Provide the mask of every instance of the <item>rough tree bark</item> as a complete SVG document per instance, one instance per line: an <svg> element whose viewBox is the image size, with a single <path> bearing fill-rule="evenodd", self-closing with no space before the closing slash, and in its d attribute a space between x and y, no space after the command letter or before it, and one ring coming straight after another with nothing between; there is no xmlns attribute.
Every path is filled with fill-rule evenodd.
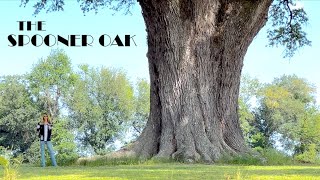
<svg viewBox="0 0 320 180"><path fill-rule="evenodd" d="M203 160L209 162L215 161L224 153L235 154L242 153L247 151L239 124L238 113L238 98L241 72L244 57L248 47L257 33L266 23L268 10L273 0L152 0L139 0L147 29L149 72L150 70L151 98L150 117L144 130L133 146L132 151L135 155L146 157L156 156L161 157L171 157L191 161Z"/></svg>

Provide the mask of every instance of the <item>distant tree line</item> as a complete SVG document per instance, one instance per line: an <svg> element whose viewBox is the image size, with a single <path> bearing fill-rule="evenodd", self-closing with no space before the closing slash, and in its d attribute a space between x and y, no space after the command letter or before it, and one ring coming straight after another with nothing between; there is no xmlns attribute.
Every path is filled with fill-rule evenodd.
<svg viewBox="0 0 320 180"><path fill-rule="evenodd" d="M45 112L49 113L54 124L53 143L57 153L57 158L60 164L68 164L75 160L79 155L96 154L104 154L115 149L113 145L116 140L128 142L124 140L126 134L130 134L134 138L142 129L148 117L149 111L149 82L143 79L138 79L136 85L133 85L124 71L105 67L92 67L88 65L80 65L76 68L72 68L71 60L63 50L54 50L48 57L41 59L34 65L29 73L22 75L18 75L4 76L0 77L0 146L10 149L16 155L24 153L26 161L34 163L39 162L39 143L35 127L41 118L41 114Z"/></svg>

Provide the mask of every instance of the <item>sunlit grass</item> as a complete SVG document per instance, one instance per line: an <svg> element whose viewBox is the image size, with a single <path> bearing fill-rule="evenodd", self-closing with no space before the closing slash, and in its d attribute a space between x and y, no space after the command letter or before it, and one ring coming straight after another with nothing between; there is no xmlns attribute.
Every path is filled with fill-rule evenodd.
<svg viewBox="0 0 320 180"><path fill-rule="evenodd" d="M254 166L214 165L192 164L166 163L156 164L152 164L135 165L103 166L91 167L93 166L82 166L56 167L47 167L43 168L39 167L34 167L26 165L21 166L18 172L18 179L25 180L76 180L80 179L87 180L99 180L112 179L116 180L133 179L211 179L239 179L276 180L280 179L301 180L311 180L320 179L320 166ZM3 169L0 169L0 177L3 177Z"/></svg>

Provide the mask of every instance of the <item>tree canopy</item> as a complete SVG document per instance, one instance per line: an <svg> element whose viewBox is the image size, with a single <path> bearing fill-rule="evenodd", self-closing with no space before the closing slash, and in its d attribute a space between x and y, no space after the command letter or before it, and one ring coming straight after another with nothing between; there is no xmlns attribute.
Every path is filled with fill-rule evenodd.
<svg viewBox="0 0 320 180"><path fill-rule="evenodd" d="M307 15L305 11L302 7L297 6L298 0L272 0L273 2L269 9L269 14L267 18L272 22L270 22L271 26L268 27L267 36L269 40L269 46L273 46L277 47L280 46L284 47L284 57L292 58L295 53L298 49L304 46L311 46L311 41L307 37L307 33L305 32L304 27L308 23L308 19ZM130 13L133 6L140 1L130 0L76 0L80 5L80 7L84 14L90 11L94 11L98 14L99 9L106 8L113 11L117 12L122 11L126 14ZM38 15L42 11L50 12L57 11L64 11L65 0L38 0L33 6L35 10L34 15ZM21 0L21 6L25 6L30 0Z"/></svg>

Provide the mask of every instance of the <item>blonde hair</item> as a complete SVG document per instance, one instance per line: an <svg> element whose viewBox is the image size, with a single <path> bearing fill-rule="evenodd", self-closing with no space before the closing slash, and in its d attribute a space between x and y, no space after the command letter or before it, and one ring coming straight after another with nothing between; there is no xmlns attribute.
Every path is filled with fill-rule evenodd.
<svg viewBox="0 0 320 180"><path fill-rule="evenodd" d="M44 117L47 116L47 119L48 123L52 123L51 122L49 115L46 113L45 112L42 116L42 124L44 121Z"/></svg>

